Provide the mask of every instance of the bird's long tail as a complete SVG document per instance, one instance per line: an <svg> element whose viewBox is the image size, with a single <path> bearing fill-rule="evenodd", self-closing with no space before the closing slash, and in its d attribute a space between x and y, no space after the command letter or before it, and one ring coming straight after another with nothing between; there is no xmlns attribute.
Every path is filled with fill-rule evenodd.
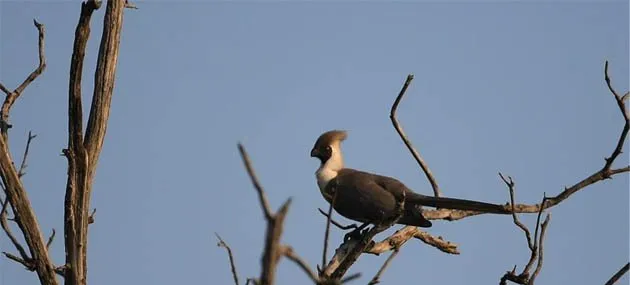
<svg viewBox="0 0 630 285"><path fill-rule="evenodd" d="M468 210L500 214L508 214L512 212L505 209L503 205L494 204L476 201L453 198L439 197L427 196L415 193L413 193L406 198L406 202L416 203L424 206L460 210Z"/></svg>

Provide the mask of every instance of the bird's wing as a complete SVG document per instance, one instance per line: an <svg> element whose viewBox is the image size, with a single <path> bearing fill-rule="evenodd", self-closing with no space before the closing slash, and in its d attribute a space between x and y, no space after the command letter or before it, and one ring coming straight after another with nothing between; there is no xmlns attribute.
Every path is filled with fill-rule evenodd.
<svg viewBox="0 0 630 285"><path fill-rule="evenodd" d="M334 207L337 212L343 216L350 219L361 222L378 222L391 215L395 209L396 205L396 201L395 196L381 185L373 175L363 172L350 169L343 169L338 174L338 176L329 183L328 187L334 187L335 194Z"/></svg>

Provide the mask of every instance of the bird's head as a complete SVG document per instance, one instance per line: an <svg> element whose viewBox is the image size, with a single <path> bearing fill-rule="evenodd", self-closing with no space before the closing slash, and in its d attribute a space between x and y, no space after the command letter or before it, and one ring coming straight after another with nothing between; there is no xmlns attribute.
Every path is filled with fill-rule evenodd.
<svg viewBox="0 0 630 285"><path fill-rule="evenodd" d="M341 142L347 138L347 132L343 130L332 130L326 132L319 136L312 149L309 156L318 158L323 166L333 155L341 157Z"/></svg>

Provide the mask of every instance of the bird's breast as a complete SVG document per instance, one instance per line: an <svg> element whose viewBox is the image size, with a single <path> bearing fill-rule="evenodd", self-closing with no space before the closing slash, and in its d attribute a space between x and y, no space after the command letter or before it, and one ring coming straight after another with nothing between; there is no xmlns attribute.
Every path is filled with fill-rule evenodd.
<svg viewBox="0 0 630 285"><path fill-rule="evenodd" d="M315 172L318 186L320 190L320 192L327 201L330 202L331 200L331 196L330 198L326 191L326 186L327 186L329 182L337 176L337 171L335 171L325 168L320 168Z"/></svg>

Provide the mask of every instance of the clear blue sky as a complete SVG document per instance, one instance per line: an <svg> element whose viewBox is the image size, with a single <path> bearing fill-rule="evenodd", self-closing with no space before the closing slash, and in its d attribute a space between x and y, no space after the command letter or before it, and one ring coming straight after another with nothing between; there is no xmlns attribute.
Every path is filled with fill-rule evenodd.
<svg viewBox="0 0 630 285"><path fill-rule="evenodd" d="M390 3L188 2L140 2L140 10L126 10L111 118L95 184L92 206L97 208L96 223L90 227L89 284L232 284L225 250L216 247L215 231L233 247L241 279L258 275L265 226L258 202L238 155L236 143L241 140L249 152L274 209L291 196L294 200L288 216L283 239L314 267L320 260L325 219L316 210L327 205L318 192L313 174L319 163L308 155L313 142L322 131L340 127L351 131L344 147L348 166L395 176L420 193L431 193L430 187L391 126L387 113L408 72L416 75L398 114L406 131L429 164L446 196L504 203L509 195L496 172L501 171L516 179L518 202L536 203L545 192L552 196L600 168L616 143L623 119L603 81L603 62L608 58L614 85L621 92L628 90L628 1L581 3L539 3L481 4ZM59 154L66 145L68 72L73 38L80 7L79 1L22 2L0 2L0 81L13 88L36 66L37 34L32 18L46 24L47 71L26 90L12 111L11 147L18 158L30 129L38 135L31 150L30 167L24 181L44 232L62 231L66 160ZM537 284L602 284L629 259L628 174L591 186L552 210L553 216L545 243L545 262ZM529 257L524 237L508 216L483 216L456 222L436 221L429 231L459 244L462 255L451 257L417 241L408 242L383 277L383 284L497 284L500 276L516 264L520 270ZM85 66L85 101L89 99L104 8L95 13ZM36 275L3 258L0 262L0 284L36 284ZM278 268L279 284L307 284L307 278L293 263L284 260ZM357 284L365 284L387 256L362 256L351 272L367 273ZM63 262L62 238L58 238L51 249L55 261ZM334 230L331 242L337 246L344 233ZM14 251L7 239L1 236L2 250ZM628 165L628 156L623 154L616 166ZM523 220L533 227L534 215Z"/></svg>

